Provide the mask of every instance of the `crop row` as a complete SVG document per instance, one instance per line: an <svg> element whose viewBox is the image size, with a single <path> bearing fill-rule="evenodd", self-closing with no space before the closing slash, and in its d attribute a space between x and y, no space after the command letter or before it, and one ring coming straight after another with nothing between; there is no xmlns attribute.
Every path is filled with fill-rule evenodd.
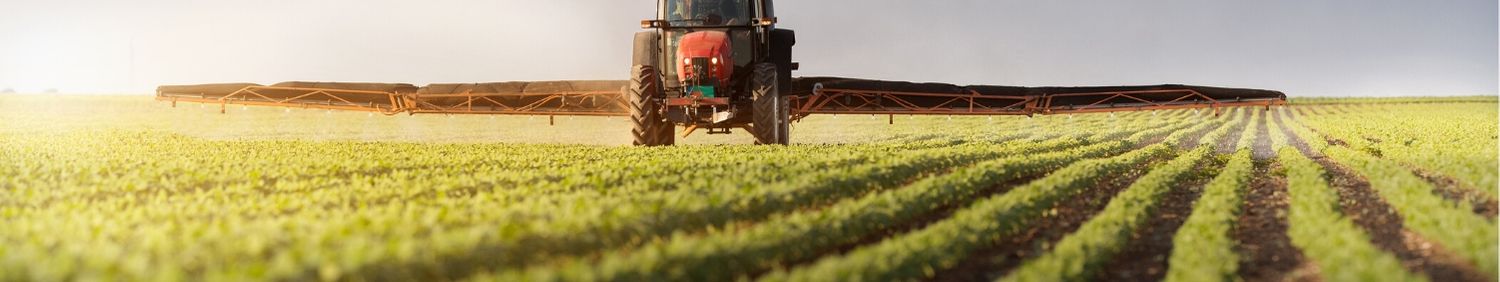
<svg viewBox="0 0 1500 282"><path fill-rule="evenodd" d="M1492 277L1496 277L1498 264L1496 249L1497 227L1495 223L1470 212L1470 208L1458 206L1434 194L1431 184L1413 174L1405 168L1344 147L1330 146L1323 152L1331 158L1355 170L1369 181L1373 189L1402 216L1405 227L1442 245L1447 249L1464 258Z"/></svg>
<svg viewBox="0 0 1500 282"><path fill-rule="evenodd" d="M933 276L937 271L953 266L974 252L999 239L1018 232L1057 202L1082 192L1098 180L1113 174L1171 154L1176 140L1190 130L1160 128L1152 131L1177 132L1165 138L1166 142L1148 146L1118 156L1078 162L1002 194L978 201L955 213L950 217L917 230L870 245L858 248L843 255L824 258L813 264L787 270L778 270L764 276L762 280L774 281L847 280L905 280ZM1128 141L1135 144L1148 140L1147 135L1139 134Z"/></svg>
<svg viewBox="0 0 1500 282"><path fill-rule="evenodd" d="M1288 235L1294 244L1308 258L1319 266L1321 276L1328 281L1420 281L1424 279L1403 270L1401 263L1393 255L1383 252L1372 245L1369 236L1339 211L1339 197L1324 179L1326 174L1323 168L1293 148L1281 148L1277 157L1287 181L1290 201Z"/></svg>
<svg viewBox="0 0 1500 282"><path fill-rule="evenodd" d="M1067 281L1088 279L1100 264L1106 262L1127 245L1133 232L1146 221L1160 203L1161 198L1174 187L1176 183L1187 178L1196 167L1212 153L1212 148L1203 146L1178 156L1163 165L1156 166L1126 189L1113 197L1103 211L1091 218L1076 231L1059 241L1049 253L1025 263L1002 281Z"/></svg>
<svg viewBox="0 0 1500 282"><path fill-rule="evenodd" d="M1436 174L1450 176L1468 189L1476 190L1491 199L1497 198L1497 177L1495 169L1500 163L1494 156L1500 153L1496 145L1497 127L1491 126L1497 113L1493 104L1443 104L1439 105L1377 106L1362 106L1318 107L1321 113L1315 117L1298 119L1323 135L1345 143L1350 148L1399 163L1410 168L1420 168Z"/></svg>
<svg viewBox="0 0 1500 282"><path fill-rule="evenodd" d="M1254 134L1242 134L1236 150L1213 179L1205 185L1189 216L1174 235L1172 253L1169 258L1169 267L1165 280L1170 281L1230 281L1236 279L1239 263L1235 240L1232 236L1232 231L1241 209L1245 187L1249 187L1253 170L1252 153L1250 147Z"/></svg>
<svg viewBox="0 0 1500 282"><path fill-rule="evenodd" d="M41 177L20 178L36 182L16 183L13 200L30 203L103 196L113 193L161 193L183 196L210 188L246 196L261 196L278 193L302 193L317 189L352 185L391 186L433 179L450 180L434 190L478 190L482 187L509 187L492 192L533 195L580 190L601 191L590 187L649 186L659 178L639 177L648 173L664 174L667 169L725 169L749 167L753 165L777 166L780 170L749 171L771 179L780 179L788 176L775 174L784 171L810 171L817 164L841 164L862 162L872 152L952 146L957 141L941 140L892 145L845 146L831 154L829 147L805 146L770 149L747 147L691 147L680 150L627 150L605 148L522 145L380 144L358 143L313 144L302 142L260 141L244 142L196 142L136 134L106 134L105 138L127 140L81 143L66 149L125 147L132 151L107 153L96 171L66 171L79 168L68 159L99 163L98 157L89 155L53 156L42 150L14 150L34 153L18 159L36 161L36 164L17 163L0 169L6 174L72 176L82 181ZM153 179L134 189L95 185L96 181L117 179L140 174L160 174L171 178ZM743 154L754 157L738 162L722 162L686 157L695 154ZM389 189L377 189L348 200L366 201L384 196ZM607 160L635 159L650 163L652 159L672 159L679 157L685 161L651 163L653 166ZM315 158L326 160L319 162L285 162L281 159ZM130 170L106 170L132 163L141 168ZM1025 136L1019 133L996 138L1007 140ZM65 140L83 136L56 136ZM422 154L400 153L412 151L426 152ZM35 193L36 198L18 193ZM200 154L211 150L218 155Z"/></svg>
<svg viewBox="0 0 1500 282"><path fill-rule="evenodd" d="M1453 203L1435 194L1432 184L1412 173L1410 169L1392 161L1372 156L1365 152L1341 146L1332 146L1319 142L1309 141L1312 147L1336 162L1349 168L1367 180L1373 190L1401 216L1405 228L1433 241L1476 266L1480 270L1492 277L1497 275L1498 254L1492 251L1498 247L1495 239L1500 228L1494 222L1472 213L1468 203ZM1320 135L1297 123L1287 123L1302 140L1319 140Z"/></svg>
<svg viewBox="0 0 1500 282"><path fill-rule="evenodd" d="M725 242L741 242L752 241L774 246L777 240L769 238L746 237L746 232L756 234L777 233L783 231L779 226L793 225L805 227L807 218L794 216L774 218L769 222L757 223L753 229L744 231L728 230L716 232L711 229L708 239L697 240L680 238L644 247L640 249L622 253L628 255L607 257L602 264L617 266L624 269L601 267L576 267L570 270L560 272L577 277L611 277L616 280L626 276L626 280L645 279L652 275L687 275L703 278L707 275L716 275L727 277L749 270L730 271L737 269L755 269L757 264L763 265L783 258L777 253L768 254L760 253L769 257L759 261L741 256L732 256L738 254L749 256L757 251L765 252L779 249L753 246L739 246ZM1120 145L1103 141L1128 136L1132 130L1116 130L1103 133L1092 137L1090 143L1102 143L1077 149L1090 155L1110 152ZM813 219L830 220L826 215L839 215L847 217L858 216L870 211L866 208L859 208L867 204L858 200L845 202L812 213L826 216L812 216ZM807 249L817 249L824 245L848 239L844 237L804 237L808 239L828 240L824 242L810 242L780 241L784 244L803 243L812 243L803 247ZM888 197L894 193L914 193L929 192L919 188L906 187L895 191L885 191L874 197ZM1066 148L1054 148L1045 150L1022 149L1002 151L1002 155L1015 155L1019 152L1028 151L1048 151ZM528 276L553 277L545 267L534 270ZM1020 165L1043 163L1049 163L1047 159L1039 160L1020 160ZM692 258L712 255L723 260L696 260ZM653 272L653 267L670 268L671 272ZM926 207L912 206L913 212L921 210L917 208L937 208L929 203ZM665 262L636 265L643 260L655 261L659 260ZM929 178L912 185L926 185L934 178ZM991 162L1017 162L1014 157ZM744 251L733 251L734 246L753 249ZM914 203L923 203L924 198L904 199L918 201ZM858 230L840 230L855 234L862 233ZM954 192L975 193L979 191L962 190ZM724 250L711 254L703 253L710 250ZM889 208L891 203L887 202L880 208ZM872 228L880 227L866 223L865 227ZM584 262L580 265L594 265L595 263ZM698 264L709 268L690 267ZM784 251L794 251L799 249L780 249ZM1066 156L1056 154L1053 158ZM665 248L673 251L659 251ZM948 179L946 175L938 179ZM819 235L817 232L806 235ZM592 268L593 272L583 271ZM863 199L872 199L869 195Z"/></svg>
<svg viewBox="0 0 1500 282"><path fill-rule="evenodd" d="M423 231L423 227L454 226L445 216L469 221L484 217L458 213L445 207L423 206L420 202L395 205L380 209L361 207L350 209L325 208L299 212L299 217L274 217L249 222L232 218L190 218L199 215L216 213L211 206L190 207L198 202L185 202L135 197L129 194L104 202L65 202L42 209L6 207L6 214L26 215L28 219L8 220L11 234L47 240L56 239L55 243L81 246L88 239L43 235L60 231L64 234L89 234L69 229L97 230L107 235L156 236L185 233L200 235L184 239L214 253L202 254L204 260L233 260L270 255L274 261L299 260L320 264L319 256L355 261L367 258L397 258L417 253L410 240L394 240L390 243L366 241L362 238L339 238L344 233L363 234L364 238L408 238ZM121 259L93 254L88 250L109 250L112 241L152 242L148 238L108 238L94 246L76 251L80 257L100 261L80 268L148 274L158 272L147 269L128 269L111 270L105 267ZM185 223L209 220L217 221L228 228L202 229L211 226L185 225L178 229L170 227L147 230L129 231L132 222L168 222ZM47 249L39 248L28 251L27 247L46 246L49 242L26 242L6 253L12 257L43 257L66 258L70 251L56 252L64 255L43 256ZM326 215L331 224L322 226L300 226L283 236L273 231ZM444 238L455 236L469 236L474 233L458 231L434 234L433 244L463 242L464 238ZM93 223L85 220L96 217L99 209L113 209L123 211L111 217L118 221ZM171 259L175 244L162 242L147 244L146 248L161 248L157 259ZM241 269L203 269L198 271L224 274L254 276L256 268ZM456 206L495 207L455 196L447 205ZM263 200L249 202L248 208L263 208L276 209L286 203ZM334 250L332 254L300 254L295 252L265 253L277 250ZM282 270L271 268L269 272L303 276L293 266ZM302 196L309 198L326 198L332 195L314 191ZM372 245L391 250L374 253L358 253L363 250L380 250ZM258 236L244 238L235 234L262 234ZM166 262L154 262L149 265L174 265ZM346 251L334 246L355 246ZM148 252L133 251L127 253L144 255ZM282 241L298 236L300 241ZM218 206L234 210L236 205ZM326 241L315 234L327 234ZM242 250L244 256L231 255ZM36 270L21 270L13 273L31 272ZM441 248L441 244L426 248ZM19 267L26 264L8 264Z"/></svg>
<svg viewBox="0 0 1500 282"><path fill-rule="evenodd" d="M1049 171L1076 160L1111 155L1129 148L1121 141L1110 141L1082 147L1028 156L1015 156L984 162L943 175L923 179L899 189L886 191L810 212L797 213L760 222L745 230L726 230L697 237L689 235L679 236L630 251L612 253L598 261L578 261L568 266L536 269L519 277L506 277L498 280L544 280L549 277L571 280L646 281L681 280L712 281L732 280L737 276L766 270L783 262L811 259L833 247L853 243L895 223L906 222L945 206L962 205L989 187L1003 182Z"/></svg>
<svg viewBox="0 0 1500 282"><path fill-rule="evenodd" d="M934 276L936 271L953 266L978 249L1021 230L1055 203L1078 192L1114 172L1136 166L1171 153L1167 145L1157 144L1116 157L1082 162L1052 173L1047 177L1013 189L1003 195L982 200L959 212L950 218L917 231L883 241L875 245L861 248L841 256L821 260L813 265L788 272L775 272L764 278L770 281L784 280L799 281L856 280L904 280Z"/></svg>
<svg viewBox="0 0 1500 282"><path fill-rule="evenodd" d="M604 249L635 244L671 234L726 224L735 221L753 221L787 210L824 205L852 196L896 186L916 177L970 164L976 161L1025 152L1057 150L1113 138L1163 122L1141 119L1129 123L1117 130L1105 130L1085 134L1086 139L1064 138L1043 142L1018 142L1009 145L959 146L942 151L905 154L864 165L848 167L834 167L802 179L778 183L750 190L740 189L723 191L717 194L691 193L664 193L660 196L645 195L626 199L609 198L589 200L590 209L550 211L551 216L570 220L550 225L521 225L524 229L495 240L476 243L486 249L504 246L502 250L511 255L503 257L444 257L446 272L468 273L477 268L514 267L546 259L535 254L574 255ZM518 226L507 221L504 226ZM466 267L453 271L455 265Z"/></svg>
<svg viewBox="0 0 1500 282"><path fill-rule="evenodd" d="M163 278L180 277L340 277L380 267L404 266L423 271L450 271L453 265L430 266L452 258L479 260L486 256L507 257L525 253L493 244L476 244L507 233L515 236L557 233L576 240L588 233L568 233L576 218L590 216L589 211L608 211L590 202L556 201L584 191L565 191L557 196L531 197L521 200L539 213L583 211L567 216L516 218L505 211L529 209L495 191L471 191L467 194L431 193L465 186L408 177L411 182L385 182L379 179L405 177L428 168L397 162L389 172L370 177L357 168L308 166L335 180L299 190L262 191L265 186L293 185L296 181L238 184L181 191L158 189L179 179L129 179L143 175L171 177L173 170L160 168L203 164L190 159L177 166L134 162L141 170L123 170L135 161L153 161L113 155L102 150L160 145L197 153L183 155L197 158L223 144L306 146L310 143L272 141L226 142L185 139L159 143L161 136L141 136L85 140L98 155L82 155L34 142L8 142L19 136L6 136L7 155L38 151L79 161L70 163L109 169L115 177L79 176L79 181L60 179L53 183L30 183L26 193L39 193L0 209L12 227L3 238L7 247L4 273L37 277L110 277ZM1010 146L978 143L946 144L939 140L934 147L909 150L893 145L864 145L829 147L793 146L788 149L747 149L743 147L683 147L698 154L725 154L747 156L752 160L761 155L809 156L854 155L908 156L946 150L948 156L974 154L960 151ZM374 151L414 151L457 156L462 152L502 156L508 148L537 149L519 152L533 156L578 149L584 152L609 153L589 147L547 146L438 145L433 149L415 144L356 144L346 151L345 142L312 143L333 152L351 154ZM1024 150L1047 150L1077 146L1079 140L1120 138L1093 134L1063 135L1055 133L1043 122L1031 137L1008 142ZM1068 126L1090 132L1112 127L1119 132L1162 125L1171 120L1148 123L1142 114L1106 122L1101 118L1080 118ZM724 196L756 192L767 187L706 185L704 189L679 189L681 184L656 193L682 193L683 200L707 201L704 191L724 191ZM101 179L143 183L144 193L117 193L109 189L123 188L88 184ZM89 191L99 196L63 201L44 196L53 191ZM822 176L804 174L783 180L731 179L735 183L774 182L767 188ZM318 151L312 147L304 151L279 152L252 156L275 161L298 160L297 152ZM506 225L512 223L559 229L532 233ZM439 164L445 159L418 153L410 161ZM477 172L465 169L441 168L436 172L459 176ZM939 162L914 176L946 171L945 163ZM21 261L56 266L48 269L25 269ZM512 163L506 159L473 158L479 163ZM367 194L403 196L381 202ZM661 158L689 159L668 149ZM277 167L270 162L224 166ZM627 217L615 222L598 223L627 225L636 222ZM95 221L105 211L113 211L108 222ZM426 185L438 187L402 191L393 187L420 187ZM168 226L139 227L153 222L174 222ZM1043 141L1054 136L1068 137L1074 141ZM646 240L625 238L617 241L627 245ZM93 250L118 250L118 255L98 254ZM283 175L261 174L264 179L281 180ZM99 156L110 157L108 162L87 162ZM545 162L520 171L551 167ZM67 174L44 171L38 174L56 177ZM891 161L882 170L908 163ZM37 206L38 198L55 201ZM867 147L864 152L838 152ZM236 162L241 156L216 160ZM732 174L721 167L715 174ZM577 248L580 253L597 248ZM753 178L760 174L738 173ZM149 147L144 153L163 148ZM138 152L117 152L132 156ZM28 176L21 179L48 179ZM501 172L478 170L484 174ZM68 246L62 249L42 246Z"/></svg>
<svg viewBox="0 0 1500 282"><path fill-rule="evenodd" d="M533 145L493 145L337 142L317 143L287 141L200 142L180 137L163 137L145 133L109 133L99 136L88 134L9 139L1 145L20 162L0 165L0 173L21 176L4 192L5 199L32 204L54 200L107 196L125 192L140 194L163 193L178 197L190 196L209 187L234 195L257 196L279 193L292 194L357 185L372 186L341 200L367 202L394 197L422 197L408 189L387 189L418 183L438 183L431 190L450 193L459 192L534 196L566 191L629 195L641 189L703 189L723 186L730 182L687 181L673 172L694 169L704 171L735 170L758 179L779 180L827 166L867 161L870 154L950 146L961 142L953 138L906 143L846 146L799 146L775 148L735 146L692 146L680 148L631 150L620 148ZM1001 142L1029 135L1036 126L1013 121L997 128L1001 132L1018 132L965 140L992 140ZM743 155L749 157L731 162L695 157L705 155ZM99 181L138 183L134 188L103 185ZM141 174L164 176L159 179L128 179ZM1102 120L1089 118L1081 122L1087 127ZM69 144L55 144L62 140L88 140ZM298 159L320 159L316 162L287 162Z"/></svg>
<svg viewBox="0 0 1500 282"><path fill-rule="evenodd" d="M1101 264L1107 262L1129 243L1136 230L1147 221L1161 203L1163 197L1173 189L1189 189L1179 186L1212 156L1216 146L1225 136L1227 131L1221 130L1209 134L1203 139L1209 142L1199 144L1196 148L1152 169L1110 200L1103 210L1091 218L1074 232L1061 240L1046 254L1025 263L1002 280L1007 281L1072 281L1089 279ZM1255 135L1252 131L1253 126L1246 123L1244 115L1235 114L1235 121L1223 129L1242 128L1240 140L1251 140ZM1238 144L1249 144L1242 141Z"/></svg>

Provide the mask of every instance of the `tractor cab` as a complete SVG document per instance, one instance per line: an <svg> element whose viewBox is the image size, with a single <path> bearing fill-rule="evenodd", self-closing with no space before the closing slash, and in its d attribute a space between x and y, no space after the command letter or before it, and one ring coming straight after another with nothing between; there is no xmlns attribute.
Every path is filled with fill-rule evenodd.
<svg viewBox="0 0 1500 282"><path fill-rule="evenodd" d="M726 26L749 25L752 18L753 7L745 0L667 0L664 4L661 15L663 19L686 26Z"/></svg>
<svg viewBox="0 0 1500 282"><path fill-rule="evenodd" d="M756 21L761 15L751 0L664 0L661 4L659 13L664 61L670 64L660 67L669 87L684 87L683 96L691 96L700 93L707 97L730 97L733 91L726 89L721 91L695 92L691 90L715 90L719 88L737 88L732 82L745 81L732 76L748 74L751 66L756 60L757 30ZM694 60L701 60L704 64L693 64ZM710 82L718 84L708 88Z"/></svg>
<svg viewBox="0 0 1500 282"><path fill-rule="evenodd" d="M792 30L775 29L776 19L772 14L771 0L659 0L656 18L642 21L641 27L648 30L636 34L631 88L626 90L633 102L633 118L637 120L636 143L643 145L670 145L675 138L671 136L672 127L679 125L684 128L684 136L698 129L706 129L710 134L727 133L734 128L743 128L755 134L758 143L785 144L786 119L781 89L790 89L791 71L797 67L791 60L791 47L794 43Z"/></svg>

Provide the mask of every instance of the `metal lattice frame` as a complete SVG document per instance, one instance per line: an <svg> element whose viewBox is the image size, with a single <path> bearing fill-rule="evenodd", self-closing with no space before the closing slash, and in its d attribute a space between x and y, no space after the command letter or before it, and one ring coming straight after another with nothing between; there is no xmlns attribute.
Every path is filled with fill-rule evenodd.
<svg viewBox="0 0 1500 282"><path fill-rule="evenodd" d="M273 106L329 109L353 111L378 112L390 116L405 111L397 106L401 104L400 97L390 92L378 91L352 90L317 88L285 87L263 86L248 86L219 97L210 97L202 93L178 93L158 92L155 100L164 101L170 101L175 108L177 102L192 102L210 104L219 104L221 113L225 112L227 105L233 104L240 105ZM274 98L262 93L268 91L291 91L299 94L283 98ZM367 99L371 96L382 97L388 102L384 103L358 103L350 100L365 100L356 98L362 96Z"/></svg>
<svg viewBox="0 0 1500 282"><path fill-rule="evenodd" d="M247 86L223 96L211 97L203 93L180 93L158 92L155 100L172 102L173 107L178 102L191 102L211 104L219 104L222 114L228 105L274 106L372 112L393 115L401 113L534 115L624 116L627 103L618 91L586 91L539 93L477 93L431 94L401 93L378 91L262 86ZM277 91L294 93L283 97L264 94L269 91ZM373 99L382 102L354 102Z"/></svg>
<svg viewBox="0 0 1500 282"><path fill-rule="evenodd" d="M801 95L790 95L790 115L794 121L815 114L994 115L1018 115L1057 114L1209 108L1218 113L1223 107L1286 105L1286 100L1278 98L1219 100L1190 89L1047 94L1020 96L986 95L971 90L963 94L820 88ZM310 108L373 112L391 115L402 113L419 114L470 114L576 116L626 116L628 104L624 96L618 91L577 91L538 93L482 93L426 94L316 88L261 86L248 86L219 97L208 96L203 93L178 93L158 92L156 99L161 101L206 103L220 105L221 113L229 104ZM1062 98L1092 102L1082 105L1058 102ZM1162 96L1175 98L1160 102ZM277 95L266 95L270 91L281 92ZM1154 100L1143 95L1156 96Z"/></svg>
<svg viewBox="0 0 1500 282"><path fill-rule="evenodd" d="M1251 106L1266 106L1285 105L1286 100L1278 98L1246 99L1238 99L1231 101L1223 101L1213 98L1191 89L1179 90L1150 90L1106 92L1051 94L1044 97L1041 104L1036 110L1040 113L1048 114L1089 113L1123 111L1141 111L1175 109L1193 109L1210 108L1214 110L1216 114L1226 107ZM1070 105L1054 105L1055 99L1069 97L1094 97L1100 99L1092 103L1080 106ZM1178 95L1174 99L1164 102L1156 102L1140 97L1140 95Z"/></svg>
<svg viewBox="0 0 1500 282"><path fill-rule="evenodd" d="M411 113L470 114L528 115L566 115L589 116L625 116L628 103L619 91L574 91L573 92L531 93L469 93L447 94L406 94L404 109ZM436 103L442 100L454 100L455 102L444 104Z"/></svg>
<svg viewBox="0 0 1500 282"><path fill-rule="evenodd" d="M810 94L792 97L793 108L792 119L797 120L813 114L889 114L926 115L1018 115L1057 114L1211 108L1218 114L1223 107L1285 105L1286 100L1273 98L1226 101L1218 100L1191 89L1048 94L1025 96L984 95L972 90L965 94L930 93L870 90L817 88ZM1078 98L1094 101L1086 105L1057 104L1057 98ZM1142 95L1177 95L1172 99L1161 103L1142 97ZM915 103L916 98L939 102L933 105L923 106Z"/></svg>
<svg viewBox="0 0 1500 282"><path fill-rule="evenodd" d="M808 95L791 97L792 103L792 119L800 119L812 114L916 114L939 115L1025 115L1035 103L1036 97L983 95L973 91L968 94L951 94L931 93L818 88ZM931 106L921 106L911 101L912 98L933 98L942 99L941 103ZM997 104L985 103L991 101L998 102Z"/></svg>

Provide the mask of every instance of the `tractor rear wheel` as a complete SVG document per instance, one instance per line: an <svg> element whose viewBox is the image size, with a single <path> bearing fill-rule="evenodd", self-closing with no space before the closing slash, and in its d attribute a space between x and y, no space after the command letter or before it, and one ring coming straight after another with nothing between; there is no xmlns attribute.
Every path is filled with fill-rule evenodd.
<svg viewBox="0 0 1500 282"><path fill-rule="evenodd" d="M661 115L660 99L663 95L658 72L653 67L644 65L634 65L632 69L631 81L625 90L629 103L629 111L631 116L633 144L639 146L654 146L673 145L674 141L671 124L667 122Z"/></svg>
<svg viewBox="0 0 1500 282"><path fill-rule="evenodd" d="M762 63L756 65L753 75L751 88L753 100L753 124L751 130L756 140L756 144L779 144L784 145L789 144L789 106L786 99L780 95L777 66L773 63Z"/></svg>

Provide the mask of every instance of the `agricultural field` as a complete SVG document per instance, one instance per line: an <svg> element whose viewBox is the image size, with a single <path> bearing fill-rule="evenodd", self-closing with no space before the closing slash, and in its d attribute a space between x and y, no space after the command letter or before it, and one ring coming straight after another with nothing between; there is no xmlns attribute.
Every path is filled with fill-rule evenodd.
<svg viewBox="0 0 1500 282"><path fill-rule="evenodd" d="M581 117L399 116L315 110L231 106L225 115L215 106L164 103L137 96L0 96L0 281L468 280L473 281L1159 281L1495 281L1500 275L1500 229L1496 222L1500 164L1496 97L1304 100L1287 107L1165 111L1023 117L871 116L813 116L793 126L791 146L751 146L748 134L691 136L673 147L632 148L625 118Z"/></svg>

